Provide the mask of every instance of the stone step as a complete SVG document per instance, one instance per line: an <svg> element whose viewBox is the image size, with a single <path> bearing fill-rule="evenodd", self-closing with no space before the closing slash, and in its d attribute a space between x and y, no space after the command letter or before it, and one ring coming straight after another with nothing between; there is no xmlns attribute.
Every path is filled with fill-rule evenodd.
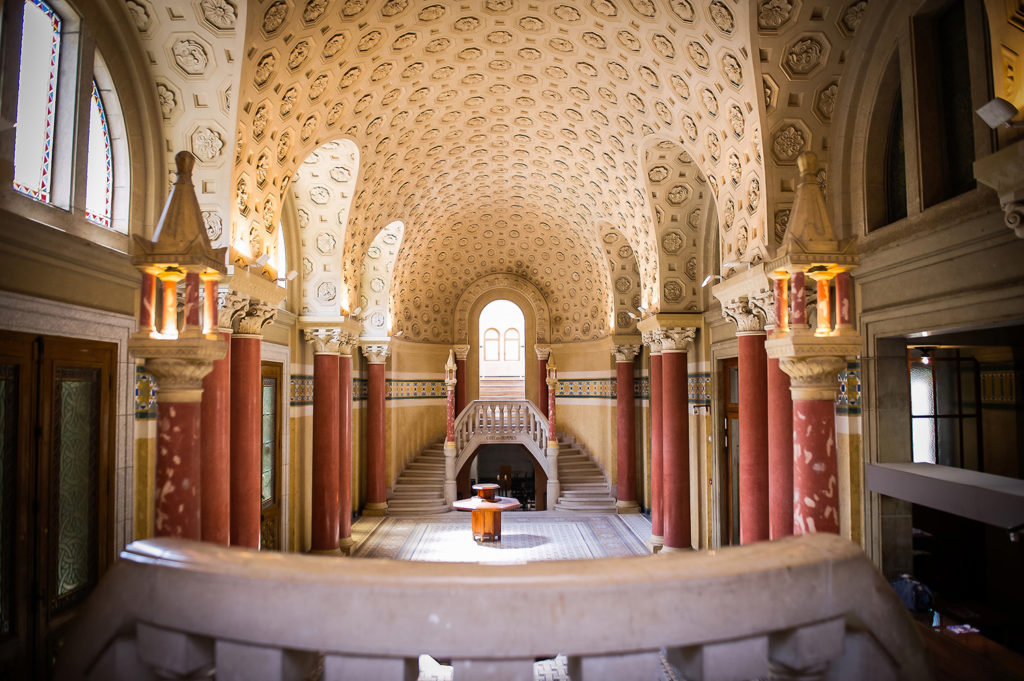
<svg viewBox="0 0 1024 681"><path fill-rule="evenodd" d="M581 490L575 489L561 492L561 498L568 499L576 499L580 500L595 499L604 499L610 497L610 487L607 485L605 489L587 490Z"/></svg>
<svg viewBox="0 0 1024 681"><path fill-rule="evenodd" d="M405 499L409 500L420 499L438 499L443 498L443 494L435 489L411 490L400 489L398 490L393 490L391 498L396 499Z"/></svg>
<svg viewBox="0 0 1024 681"><path fill-rule="evenodd" d="M604 502L600 503L589 503L563 502L561 500L554 505L556 510L596 513L616 513L617 511L614 501L609 504Z"/></svg>

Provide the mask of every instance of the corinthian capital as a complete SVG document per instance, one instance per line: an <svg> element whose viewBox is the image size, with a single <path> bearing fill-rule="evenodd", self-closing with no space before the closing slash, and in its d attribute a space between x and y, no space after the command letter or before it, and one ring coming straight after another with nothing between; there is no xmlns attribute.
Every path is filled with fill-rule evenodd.
<svg viewBox="0 0 1024 681"><path fill-rule="evenodd" d="M838 356L813 356L811 357L783 357L779 359L779 367L790 376L792 396L794 400L834 400L839 392L838 373L846 367L846 358Z"/></svg>
<svg viewBox="0 0 1024 681"><path fill-rule="evenodd" d="M613 345L611 351L612 355L615 357L616 363L621 363L632 362L640 351L641 347L640 345Z"/></svg>
<svg viewBox="0 0 1024 681"><path fill-rule="evenodd" d="M661 354L662 347L661 344L664 333L659 329L642 332L642 342L646 345L648 345L652 356L657 356Z"/></svg>
<svg viewBox="0 0 1024 681"><path fill-rule="evenodd" d="M218 325L219 329L225 332L230 332L234 327L236 319L244 313L248 306L249 300L249 296L230 289L218 289Z"/></svg>
<svg viewBox="0 0 1024 681"><path fill-rule="evenodd" d="M549 346L535 345L534 347L539 360L548 360L551 350Z"/></svg>
<svg viewBox="0 0 1024 681"><path fill-rule="evenodd" d="M250 301L248 307L243 314L235 318L235 334L248 335L262 335L262 331L263 327L272 322L276 315L277 308L257 301Z"/></svg>
<svg viewBox="0 0 1024 681"><path fill-rule="evenodd" d="M335 327L312 327L304 330L304 336L305 340L313 345L315 354L337 354L341 345L343 340L341 330Z"/></svg>
<svg viewBox="0 0 1024 681"><path fill-rule="evenodd" d="M685 352L688 346L695 340L696 328L692 327L674 327L662 329L664 335L661 342L663 352Z"/></svg>
<svg viewBox="0 0 1024 681"><path fill-rule="evenodd" d="M736 324L738 334L757 334L764 333L764 318L759 314L759 310L751 305L750 299L746 296L738 297L722 303L722 315Z"/></svg>
<svg viewBox="0 0 1024 681"><path fill-rule="evenodd" d="M390 348L388 344L382 343L373 343L360 346L369 364L384 364L390 352Z"/></svg>
<svg viewBox="0 0 1024 681"><path fill-rule="evenodd" d="M470 347L469 345L453 345L454 350L455 358L460 361L466 361Z"/></svg>

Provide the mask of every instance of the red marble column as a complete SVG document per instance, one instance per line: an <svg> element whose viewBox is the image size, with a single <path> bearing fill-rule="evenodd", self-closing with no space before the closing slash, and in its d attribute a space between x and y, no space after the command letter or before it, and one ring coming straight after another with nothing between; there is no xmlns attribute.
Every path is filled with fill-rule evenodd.
<svg viewBox="0 0 1024 681"><path fill-rule="evenodd" d="M339 483L340 508L339 539L340 546L345 549L352 543L351 536L352 501L351 493L352 484L352 367L351 346L342 346L339 362Z"/></svg>
<svg viewBox="0 0 1024 681"><path fill-rule="evenodd" d="M853 329L852 288L851 276L849 272L841 272L835 276L836 296L837 324L837 330L841 331L848 331Z"/></svg>
<svg viewBox="0 0 1024 681"><path fill-rule="evenodd" d="M469 348L468 344L455 346L456 372L455 403L454 405L456 418L461 414L467 403L467 389L468 385L467 374L467 359Z"/></svg>
<svg viewBox="0 0 1024 681"><path fill-rule="evenodd" d="M834 402L838 389L837 374L845 365L844 357L824 356L808 357L782 357L779 365L791 378L791 390L793 398L793 534L817 532L840 532L839 499Z"/></svg>
<svg viewBox="0 0 1024 681"><path fill-rule="evenodd" d="M635 438L634 359L641 346L625 345L615 345L612 350L616 360L616 369L617 475L617 507L620 513L639 512L636 490L637 482L635 448Z"/></svg>
<svg viewBox="0 0 1024 681"><path fill-rule="evenodd" d="M139 310L139 331L141 334L150 335L156 331L157 281L155 274L151 272L143 272L142 277L142 284L140 293Z"/></svg>
<svg viewBox="0 0 1024 681"><path fill-rule="evenodd" d="M261 449L261 383L260 360L261 335L247 334L234 334L231 340L230 360L231 364L231 420L231 476L230 509L231 545L259 548L260 535L261 483L260 457Z"/></svg>
<svg viewBox="0 0 1024 681"><path fill-rule="evenodd" d="M200 304L200 277L198 273L189 271L185 277L184 326L184 330L191 331L201 331L201 314L202 310Z"/></svg>
<svg viewBox="0 0 1024 681"><path fill-rule="evenodd" d="M201 540L228 545L230 542L230 505L231 483L230 473L231 443L230 417L231 389L231 332L223 332L219 334L228 348L224 359L214 361L212 370L203 380L203 389L201 413L201 458L200 463L202 484L201 505Z"/></svg>
<svg viewBox="0 0 1024 681"><path fill-rule="evenodd" d="M768 469L769 519L769 538L773 540L793 534L793 406L789 376L780 369L778 359L769 359L767 363L768 409Z"/></svg>
<svg viewBox="0 0 1024 681"><path fill-rule="evenodd" d="M537 405L540 411L547 413L548 405L547 366L549 355L550 357L550 348L546 347L534 347L538 357L538 400Z"/></svg>
<svg viewBox="0 0 1024 681"><path fill-rule="evenodd" d="M767 362L764 332L741 331L737 333L739 349L738 358L739 384L739 455L740 537L743 544L769 539L768 420Z"/></svg>
<svg viewBox="0 0 1024 681"><path fill-rule="evenodd" d="M385 365L389 347L382 345L363 346L363 350L368 360L368 398L367 402L368 444L367 485L366 503L364 511L367 515L382 515L387 512L386 489L386 464Z"/></svg>
<svg viewBox="0 0 1024 681"><path fill-rule="evenodd" d="M158 392L157 419L156 501L155 518L155 535L199 540L201 536L200 519L201 508L200 495L200 390L188 391L167 391L162 395ZM158 386L161 377L157 374Z"/></svg>
<svg viewBox="0 0 1024 681"><path fill-rule="evenodd" d="M815 532L839 532L839 500L834 408L834 400L794 400L793 408L794 436L794 534L801 534Z"/></svg>
<svg viewBox="0 0 1024 681"><path fill-rule="evenodd" d="M336 351L325 350L314 354L314 392L313 419L311 552L320 553L336 553L339 549L340 497L339 493L340 475L339 471L340 431L339 359Z"/></svg>
<svg viewBox="0 0 1024 681"><path fill-rule="evenodd" d="M650 370L651 451L651 495L652 545L657 546L663 545L664 532L663 527L663 396L662 359L659 341L654 341L651 345Z"/></svg>
<svg viewBox="0 0 1024 681"><path fill-rule="evenodd" d="M688 374L685 344L693 338L691 330L688 339L667 339L663 341L662 360L663 402L663 514L664 550L688 550L692 548L691 526L688 393Z"/></svg>

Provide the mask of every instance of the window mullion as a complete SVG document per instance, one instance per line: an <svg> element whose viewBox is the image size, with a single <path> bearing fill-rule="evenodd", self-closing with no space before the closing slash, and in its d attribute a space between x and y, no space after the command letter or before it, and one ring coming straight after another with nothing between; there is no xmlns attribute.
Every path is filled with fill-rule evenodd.
<svg viewBox="0 0 1024 681"><path fill-rule="evenodd" d="M94 35L84 27L77 33L76 58L79 65L74 74L74 95L73 127L75 134L73 147L67 157L61 156L57 158L71 158L67 169L68 175L66 187L69 193L68 198L72 212L78 217L84 218L86 205L89 133L95 47Z"/></svg>

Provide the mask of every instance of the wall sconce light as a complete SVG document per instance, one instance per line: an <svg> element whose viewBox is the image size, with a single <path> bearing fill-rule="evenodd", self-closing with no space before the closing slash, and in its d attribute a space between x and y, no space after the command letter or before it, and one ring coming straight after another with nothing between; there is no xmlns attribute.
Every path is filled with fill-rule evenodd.
<svg viewBox="0 0 1024 681"><path fill-rule="evenodd" d="M1024 128L1024 122L1011 122L1019 114L1018 109L1009 101L1000 97L996 97L975 111L978 115L990 128L994 129L1002 125L1008 128L1017 129Z"/></svg>

